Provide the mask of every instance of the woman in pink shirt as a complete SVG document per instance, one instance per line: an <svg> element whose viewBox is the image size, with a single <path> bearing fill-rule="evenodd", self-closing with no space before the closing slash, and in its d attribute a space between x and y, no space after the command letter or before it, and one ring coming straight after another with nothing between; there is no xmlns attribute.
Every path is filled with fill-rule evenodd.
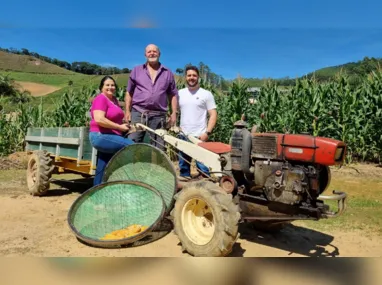
<svg viewBox="0 0 382 285"><path fill-rule="evenodd" d="M123 137L123 133L129 131L129 126L123 122L125 114L118 104L118 99L114 96L117 86L115 81L111 76L106 76L101 80L100 87L101 93L93 99L90 112L91 112L91 117L89 138L92 145L98 152L96 173L94 180L94 186L101 183L105 167L114 154L124 147L135 143L130 139Z"/></svg>

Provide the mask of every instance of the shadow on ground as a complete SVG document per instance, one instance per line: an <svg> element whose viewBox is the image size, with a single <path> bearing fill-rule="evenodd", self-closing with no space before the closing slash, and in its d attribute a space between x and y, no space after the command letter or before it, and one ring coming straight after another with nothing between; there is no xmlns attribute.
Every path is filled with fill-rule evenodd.
<svg viewBox="0 0 382 285"><path fill-rule="evenodd" d="M54 179L51 183L55 185L62 187L60 188L53 188L49 190L45 196L49 197L56 196L60 196L67 195L73 193L79 193L79 194L83 193L89 189L93 186L93 179L91 178L83 178L79 179L63 180Z"/></svg>
<svg viewBox="0 0 382 285"><path fill-rule="evenodd" d="M335 257L339 255L339 249L330 243L334 240L333 236L310 229L293 225L293 224L286 225L280 232L272 233L255 229L250 223L244 223L239 226L240 239L245 240L266 246L279 249L288 252L288 255L292 255L296 254L311 257ZM241 256L240 249L235 247L232 256ZM238 249L238 253L234 251Z"/></svg>
<svg viewBox="0 0 382 285"><path fill-rule="evenodd" d="M364 260L349 259L317 258L309 259L293 258L295 259L272 258L248 258L246 264L252 273L252 281L248 284L257 284L254 272L263 268L273 272L277 272L275 278L282 280L276 276L284 271L290 273L298 279L302 276L309 276L313 282L318 280L330 283L328 284L351 285L362 284L368 277L363 268L365 264ZM335 257L340 255L339 249L331 244L334 239L333 236L310 229L290 224L286 225L281 231L275 233L271 233L254 229L252 225L248 223L246 224L240 224L239 230L241 239L274 248L280 249L289 252L290 256L297 254L309 257ZM238 257L243 256L244 252L239 241L234 245L233 252L228 256Z"/></svg>

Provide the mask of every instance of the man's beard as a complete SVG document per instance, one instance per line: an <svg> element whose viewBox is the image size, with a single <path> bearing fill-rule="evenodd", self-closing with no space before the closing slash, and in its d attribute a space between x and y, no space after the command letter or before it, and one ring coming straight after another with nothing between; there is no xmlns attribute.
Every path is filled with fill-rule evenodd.
<svg viewBox="0 0 382 285"><path fill-rule="evenodd" d="M189 83L191 82L187 81L187 85L190 87L194 87L197 86L198 82L198 81L193 82L195 83Z"/></svg>
<svg viewBox="0 0 382 285"><path fill-rule="evenodd" d="M153 63L154 62L158 62L159 60L159 58L157 57L154 57L146 59L149 60L147 61Z"/></svg>

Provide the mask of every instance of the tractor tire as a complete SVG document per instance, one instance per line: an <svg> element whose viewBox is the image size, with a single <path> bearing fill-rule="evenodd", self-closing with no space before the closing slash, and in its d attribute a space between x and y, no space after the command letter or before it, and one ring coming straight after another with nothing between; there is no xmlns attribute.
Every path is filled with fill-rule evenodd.
<svg viewBox="0 0 382 285"><path fill-rule="evenodd" d="M232 199L232 195L226 193L217 185L208 181L198 181L196 182L191 182L184 186L181 192L175 195L176 202L172 211L171 216L174 226L174 231L181 243L183 252L188 252L190 255L198 257L218 257L225 256L231 253L233 247L239 236L238 229L238 225L240 218L240 211L239 206L234 203Z"/></svg>
<svg viewBox="0 0 382 285"><path fill-rule="evenodd" d="M53 161L50 157L47 151L35 151L31 156L28 162L27 171L27 184L29 192L33 196L42 196L46 194L50 187L50 179L55 166L53 165Z"/></svg>

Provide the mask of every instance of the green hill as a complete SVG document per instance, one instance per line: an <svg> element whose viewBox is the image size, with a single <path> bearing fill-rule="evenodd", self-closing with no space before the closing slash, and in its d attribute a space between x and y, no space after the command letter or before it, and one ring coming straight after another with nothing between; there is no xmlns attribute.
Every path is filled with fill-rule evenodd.
<svg viewBox="0 0 382 285"><path fill-rule="evenodd" d="M55 65L36 58L32 56L14 54L0 51L0 71L12 71L33 73L48 74L56 74L69 75L76 74L73 72Z"/></svg>
<svg viewBox="0 0 382 285"><path fill-rule="evenodd" d="M104 75L88 75L71 71L60 67L29 55L14 54L0 51L0 75L5 75L12 79L19 85L31 86L31 83L43 84L48 88L50 86L56 88L49 88L55 91L43 96L35 98L32 98L31 104L38 104L41 102L47 107L53 106L53 103L65 93L71 90L76 91L80 90L84 87L91 86L94 88L98 88L100 81ZM116 81L119 87L125 87L129 78L129 74L114 74L113 77ZM45 87L41 85L36 87L42 87L38 89ZM34 94L33 90L27 90Z"/></svg>
<svg viewBox="0 0 382 285"><path fill-rule="evenodd" d="M104 75L87 75L82 73L74 72L34 57L33 56L16 54L0 51L0 74L7 75L17 81L40 83L60 87L65 87L70 85L74 86L82 86L90 83L93 84L98 84L101 79ZM113 75L116 80L118 85L122 86L126 85L129 75L129 74L122 73Z"/></svg>
<svg viewBox="0 0 382 285"><path fill-rule="evenodd" d="M382 58L366 57L364 59L356 62L351 62L344 64L325 68L319 69L306 75L308 77L314 76L318 79L323 80L327 80L334 77L337 74L341 72L351 77L361 77L366 75L382 67Z"/></svg>
<svg viewBox="0 0 382 285"><path fill-rule="evenodd" d="M334 78L337 74L342 73L348 75L351 83L356 84L359 82L360 78L365 76L369 74L373 71L377 70L382 67L382 58L366 57L365 58L356 62L351 62L335 66L328 67L319 69L300 77L299 79L315 77L316 80L321 82L329 80ZM294 85L296 79L287 77L283 78L279 78L275 79L269 78L264 79L262 78L245 78L250 86L251 87L261 87L266 81L271 80L276 82L282 86L290 86Z"/></svg>
<svg viewBox="0 0 382 285"><path fill-rule="evenodd" d="M30 60L39 62L39 60L52 64L70 71L88 75L109 74L117 74L130 73L130 69L125 67L121 69L113 66L107 67L85 61L75 61L71 63L69 62L47 56L45 56L33 51L29 51L28 49L24 48L19 49L11 48L4 48L0 47L0 51L12 54L18 55L31 56ZM16 70L12 66L9 70Z"/></svg>

